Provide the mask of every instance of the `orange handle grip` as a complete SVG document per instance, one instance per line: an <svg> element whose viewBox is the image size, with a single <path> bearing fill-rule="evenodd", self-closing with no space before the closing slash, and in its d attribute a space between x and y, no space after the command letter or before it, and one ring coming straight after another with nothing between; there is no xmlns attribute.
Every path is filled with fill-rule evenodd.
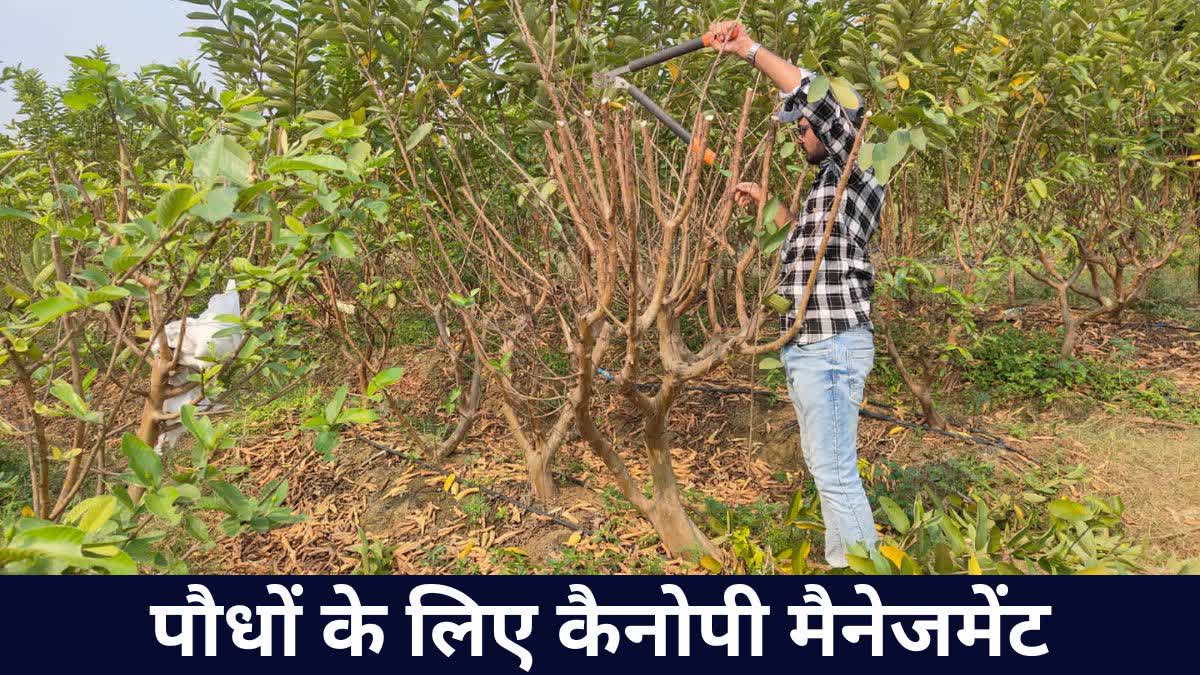
<svg viewBox="0 0 1200 675"><path fill-rule="evenodd" d="M717 156L714 150L710 148L705 148L703 156L703 161L707 166L712 166L716 163ZM690 152L697 152L699 148L699 139L694 139L689 145Z"/></svg>

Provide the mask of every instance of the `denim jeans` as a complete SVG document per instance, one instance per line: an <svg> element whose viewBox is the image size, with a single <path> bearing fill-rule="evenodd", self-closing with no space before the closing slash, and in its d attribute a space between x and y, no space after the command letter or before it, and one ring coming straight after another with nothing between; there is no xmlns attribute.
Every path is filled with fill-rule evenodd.
<svg viewBox="0 0 1200 675"><path fill-rule="evenodd" d="M825 526L825 554L827 563L833 567L847 567L846 550L849 545L862 541L869 548L876 544L877 536L872 514L857 467L857 438L858 414L863 399L865 381L874 364L874 344L872 331L864 326L857 326L831 338L805 345L788 344L781 351L781 360L784 365L789 393L795 408L801 434L801 445L805 461L818 489Z"/></svg>

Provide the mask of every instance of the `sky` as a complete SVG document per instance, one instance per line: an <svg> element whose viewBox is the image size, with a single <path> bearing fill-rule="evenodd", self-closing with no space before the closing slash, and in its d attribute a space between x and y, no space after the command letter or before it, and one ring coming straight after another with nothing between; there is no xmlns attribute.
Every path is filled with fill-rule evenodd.
<svg viewBox="0 0 1200 675"><path fill-rule="evenodd" d="M201 7L176 0L0 0L0 67L20 64L40 70L52 85L64 84L70 70L66 55L83 55L98 45L104 44L124 73L133 73L149 63L173 63L182 58L196 58L199 41L179 35L197 23L186 19L187 12L201 10ZM0 91L0 126L7 124L17 112L9 90Z"/></svg>

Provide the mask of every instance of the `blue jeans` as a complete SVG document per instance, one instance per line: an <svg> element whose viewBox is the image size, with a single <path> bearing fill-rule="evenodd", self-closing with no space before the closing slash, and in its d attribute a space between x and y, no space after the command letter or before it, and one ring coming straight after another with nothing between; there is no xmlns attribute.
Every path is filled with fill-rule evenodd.
<svg viewBox="0 0 1200 675"><path fill-rule="evenodd" d="M789 393L795 408L800 429L803 456L819 492L825 528L825 554L828 564L834 567L847 567L846 550L849 545L862 541L869 548L877 543L877 535L872 514L857 468L857 438L858 416L864 394L864 384L874 362L873 333L866 326L857 326L832 338L805 345L788 344L781 351Z"/></svg>

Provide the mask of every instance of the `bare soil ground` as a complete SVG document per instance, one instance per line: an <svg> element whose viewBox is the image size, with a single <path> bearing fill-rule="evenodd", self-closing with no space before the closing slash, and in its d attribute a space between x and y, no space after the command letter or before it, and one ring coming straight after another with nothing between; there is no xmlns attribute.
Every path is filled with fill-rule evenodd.
<svg viewBox="0 0 1200 675"><path fill-rule="evenodd" d="M311 448L311 435L299 433L300 413L283 411L250 424L240 446L230 450L225 462L249 469L242 481L250 491L281 475L289 481L289 504L308 518L303 522L262 535L225 540L209 551L193 550L187 557L195 570L244 574L353 572L363 566L362 536L379 545L392 570L399 573L490 573L582 571L569 563L575 558L604 558L607 569L693 573L703 570L667 558L653 531L610 486L605 468L581 442L569 445L558 460L561 493L546 509L589 533L578 532L502 502L483 498L473 486L484 485L528 503L524 463L497 414L485 414L460 452L437 471L428 470L345 437L336 464L324 461ZM1031 458L863 418L860 427L860 454L870 461L885 459L904 465L944 462L953 457L974 457L1019 472L1038 466L1086 465L1092 490L1124 499L1131 532L1147 544L1149 569L1160 571L1200 553L1200 426L1151 420L1125 411L1093 408L1082 410L1003 410L969 422L1002 434L1017 419L1029 429L1023 440L1006 438ZM707 496L729 505L786 502L804 477L793 410L786 398L689 391L673 412L674 456L680 484L695 505ZM1137 346L1136 365L1169 378L1186 390L1200 389L1200 333L1164 328L1148 318L1129 316L1122 326L1099 324L1083 330L1082 352L1111 357L1115 336ZM412 367L395 391L423 415L435 409L438 393L446 390L446 374L418 354L411 354ZM609 421L635 476L645 479L634 416L621 398L606 394L597 401L597 417ZM762 376L744 363L714 373L707 386L763 388ZM382 422L362 430L371 439L409 452L415 447L409 433ZM1017 326L1054 325L1053 307L1034 307L1020 315ZM0 405L17 418L16 401L4 399Z"/></svg>

